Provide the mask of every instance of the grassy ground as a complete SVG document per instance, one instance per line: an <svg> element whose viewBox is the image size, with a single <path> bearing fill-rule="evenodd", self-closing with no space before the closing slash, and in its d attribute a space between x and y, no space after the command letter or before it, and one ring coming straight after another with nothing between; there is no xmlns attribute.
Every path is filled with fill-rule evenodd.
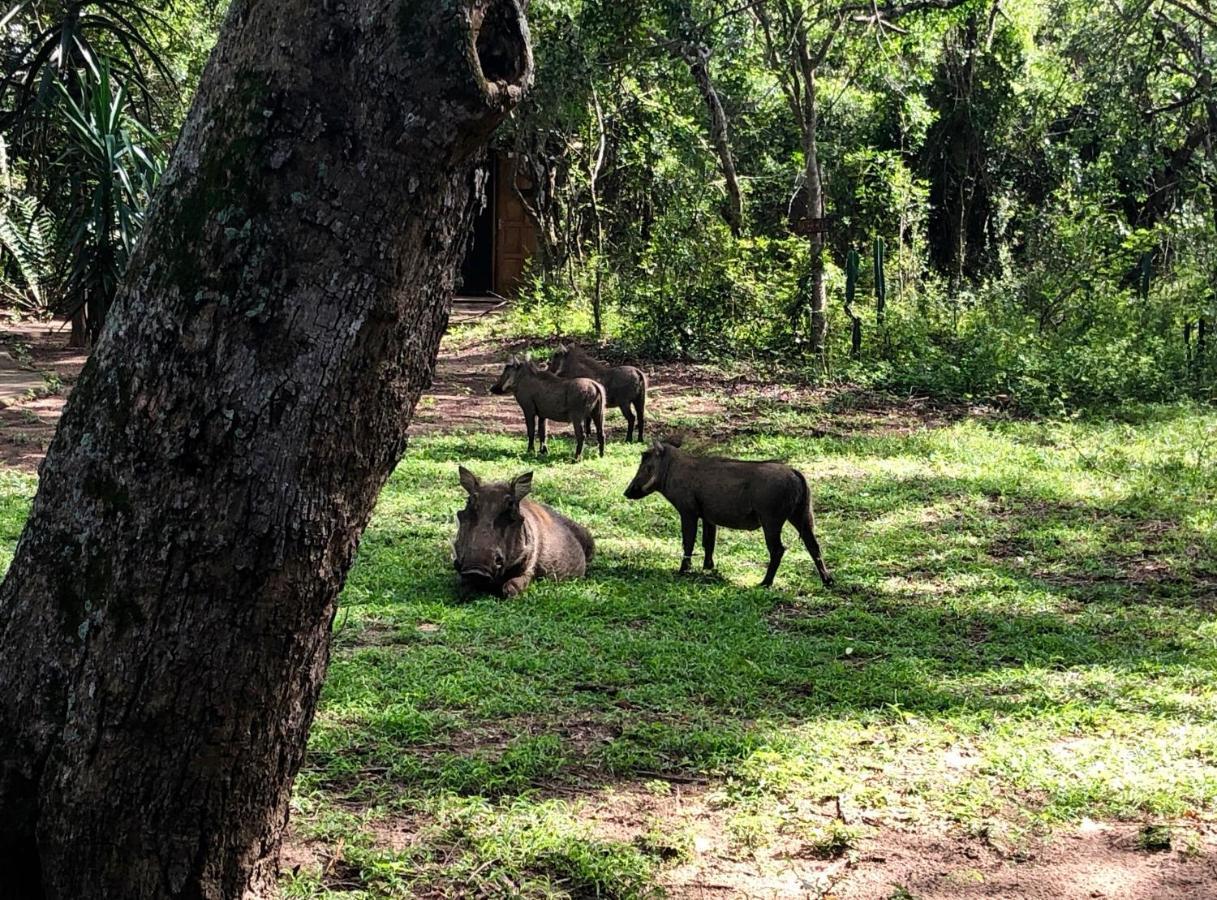
<svg viewBox="0 0 1217 900"><path fill-rule="evenodd" d="M786 457L813 476L825 549L839 586L823 591L805 554L789 551L774 591L758 590L765 554L758 534L720 532L719 576L679 579L676 515L658 496L633 504L620 497L637 461L636 449L613 443L606 458L571 466L561 443L545 462L522 458L520 439L502 436L431 437L415 443L385 491L345 594L333 664L297 796L298 833L342 848L325 873L305 865L287 884L296 897L351 888L377 894L518 890L539 894L638 896L697 851L698 823L663 818L600 829L607 795L700 791L731 852L754 852L779 843L830 856L851 845L869 824L950 822L1014 850L1027 833L1085 817L1181 822L1217 811L1217 620L1217 469L1217 416L1174 407L1142 412L1128 422L959 424L906 436L810 439L772 434L735 439L726 450L747 457ZM534 585L520 600L456 602L448 563L453 511L462 503L455 463L496 478L535 468L536 495L591 526L600 554L584 582ZM821 815L827 797L856 812L844 821Z"/></svg>
<svg viewBox="0 0 1217 900"><path fill-rule="evenodd" d="M1014 854L1032 834L1085 818L1130 820L1186 849L1217 811L1217 414L1191 407L1152 408L1089 423L963 421L913 433L806 438L801 417L767 408L762 433L735 436L722 450L738 456L786 458L810 475L823 545L838 586L824 591L792 531L775 590L760 590L766 553L759 533L719 532L718 575L678 578L679 540L676 514L658 495L633 504L620 496L638 461L637 448L611 442L607 457L571 465L567 440L552 440L548 460L525 458L519 436L433 435L415 441L383 494L343 596L331 669L296 795L284 891L289 896L647 896L719 861L743 860L757 872L778 858L835 858L877 828L950 825ZM535 495L590 526L599 552L586 581L535 584L518 600L456 600L449 560L454 511L464 500L455 475L458 462L496 479L533 468ZM0 470L0 568L6 566L34 487L33 476Z"/></svg>

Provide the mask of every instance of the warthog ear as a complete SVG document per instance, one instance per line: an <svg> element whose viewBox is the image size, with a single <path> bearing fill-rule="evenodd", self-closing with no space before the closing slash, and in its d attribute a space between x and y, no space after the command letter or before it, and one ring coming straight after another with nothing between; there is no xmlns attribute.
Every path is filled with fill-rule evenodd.
<svg viewBox="0 0 1217 900"><path fill-rule="evenodd" d="M662 454L664 447L663 442L657 438L653 439L650 450L658 454Z"/></svg>
<svg viewBox="0 0 1217 900"><path fill-rule="evenodd" d="M463 466L459 466L459 477L461 485L471 495L475 494L480 490L481 483L477 476Z"/></svg>
<svg viewBox="0 0 1217 900"><path fill-rule="evenodd" d="M509 486L513 495L517 501L522 500L526 495L530 493L532 486L533 473L530 471L518 476L511 481Z"/></svg>
<svg viewBox="0 0 1217 900"><path fill-rule="evenodd" d="M559 343L557 347L557 351L561 353L565 353L569 352L569 348L567 344L563 343Z"/></svg>

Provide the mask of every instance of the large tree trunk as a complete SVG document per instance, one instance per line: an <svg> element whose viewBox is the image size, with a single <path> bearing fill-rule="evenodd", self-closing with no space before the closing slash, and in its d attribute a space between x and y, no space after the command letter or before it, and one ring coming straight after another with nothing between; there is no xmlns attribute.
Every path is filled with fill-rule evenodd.
<svg viewBox="0 0 1217 900"><path fill-rule="evenodd" d="M233 898L263 894L273 885L280 834L326 663L335 600L379 490L403 450L412 410L431 373L470 219L472 171L486 140L531 78L531 58L519 0L348 0L347 4L281 0L235 0L106 328L72 396L41 473L41 485L0 597L0 896Z"/></svg>

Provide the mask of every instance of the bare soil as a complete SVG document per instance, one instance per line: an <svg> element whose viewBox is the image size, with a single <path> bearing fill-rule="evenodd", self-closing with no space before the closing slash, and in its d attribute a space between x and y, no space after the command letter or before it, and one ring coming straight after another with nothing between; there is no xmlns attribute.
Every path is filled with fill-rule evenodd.
<svg viewBox="0 0 1217 900"><path fill-rule="evenodd" d="M683 834L692 848L689 857L666 870L661 881L673 898L834 898L838 900L955 900L959 898L1001 898L1005 900L1046 900L1058 898L1104 898L1110 900L1179 900L1217 896L1217 838L1206 832L1196 831L1186 849L1155 852L1139 849L1137 826L1084 822L1080 827L1021 842L1015 850L1001 849L982 839L952 829L904 828L888 822L865 828L858 846L833 859L823 859L812 836L817 824L828 824L838 812L831 800L818 810L797 810L791 820L764 834L765 846L751 849L732 833L710 790L673 785L670 794L660 795L636 788L610 788L586 804L585 817L603 837L632 842L646 841L645 834Z"/></svg>
<svg viewBox="0 0 1217 900"><path fill-rule="evenodd" d="M750 847L745 836L731 833L726 813L709 787L673 785L668 793L635 784L620 784L568 798L581 820L598 838L634 844L659 857L670 848L672 857L659 878L668 896L680 900L751 898L759 900L961 900L1200 900L1217 896L1217 836L1202 827L1170 850L1141 850L1136 825L1083 822L1080 826L1020 842L1016 848L999 848L987 840L951 828L903 827L890 823L865 828L857 845L835 858L823 858L817 845L808 839L816 824L832 820L831 803L821 810L799 810L793 819L764 834L760 846ZM282 866L285 871L303 868L321 872L329 888L358 887L344 882L343 847L291 836L284 843ZM427 823L416 818L388 818L367 823L374 844L390 851L404 851L426 839Z"/></svg>
<svg viewBox="0 0 1217 900"><path fill-rule="evenodd" d="M808 432L822 436L874 433L905 434L946 423L980 411L963 406L835 388L824 389L770 380L743 372L725 373L720 368L686 363L644 363L650 382L648 398L648 435L693 431L715 439L758 430L758 419L772 409L806 416ZM70 390L88 358L83 351L68 349L68 331L61 323L24 322L0 324L0 464L34 472L45 454ZM523 433L522 415L514 399L488 393L509 353L525 351L541 342L491 340L480 342L449 338L442 345L431 389L420 399L411 428L411 434L479 432ZM609 411L607 424L610 439L620 438L625 422L616 410ZM453 319L471 318L482 313L457 306Z"/></svg>
<svg viewBox="0 0 1217 900"><path fill-rule="evenodd" d="M648 375L647 424L648 436L691 432L715 439L762 430L757 423L768 412L780 410L784 415L802 415L807 421L806 430L814 436L844 436L852 434L907 434L924 428L940 426L970 415L999 415L1001 410L975 408L914 397L903 398L839 387L819 388L742 371L725 372L721 367L678 362L641 361ZM547 341L445 339L440 351L432 388L421 398L410 429L413 434L477 432L524 433L520 409L511 397L495 396L488 392L510 354L544 346ZM607 425L610 437L620 437L625 422L617 410L608 410Z"/></svg>
<svg viewBox="0 0 1217 900"><path fill-rule="evenodd" d="M1032 845L1015 857L1003 855L978 839L945 833L885 830L865 842L856 863L848 868L827 895L843 900L886 900L893 897L911 896L923 900L964 900L968 898L1006 898L1010 900L1055 900L1059 898L1104 898L1110 900L1195 900L1217 896L1217 865L1213 858L1213 835L1203 835L1201 845L1188 852L1173 850L1155 852L1139 849L1136 826L1084 823L1079 829L1059 832Z"/></svg>
<svg viewBox="0 0 1217 900"><path fill-rule="evenodd" d="M7 322L0 318L0 465L35 472L47 450L71 388L87 360L85 352L68 348L68 331L58 323L29 322Z"/></svg>

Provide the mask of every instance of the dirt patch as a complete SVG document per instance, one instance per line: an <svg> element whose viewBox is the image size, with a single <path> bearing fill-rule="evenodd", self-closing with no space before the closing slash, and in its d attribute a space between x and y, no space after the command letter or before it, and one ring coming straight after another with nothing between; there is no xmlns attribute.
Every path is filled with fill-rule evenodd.
<svg viewBox="0 0 1217 900"><path fill-rule="evenodd" d="M818 809L795 809L786 821L762 824L762 838L753 847L729 808L716 803L714 791L704 787L684 788L673 784L670 794L620 785L585 800L580 815L604 838L647 846L653 840L685 846L688 856L666 869L660 878L670 897L829 898L837 900L964 900L968 898L1001 898L1007 900L1060 900L1064 898L1103 898L1107 900L1169 900L1217 896L1217 840L1206 832L1177 832L1174 850L1155 852L1141 849L1137 825L1089 822L1019 846L1017 852L1004 852L982 839L953 830L903 829L884 824L864 830L856 848L837 858L823 858L823 846L816 838L816 827L831 824L835 811L831 801Z"/></svg>
<svg viewBox="0 0 1217 900"><path fill-rule="evenodd" d="M648 375L648 433L653 436L680 433L720 440L737 435L772 431L776 426L769 419L780 419L782 432L794 430L817 437L843 437L876 434L907 434L926 428L939 427L969 416L1002 414L1000 410L941 403L922 398L899 398L837 386L825 388L808 386L791 375L750 373L731 367L638 360ZM466 336L449 334L441 346L432 388L421 399L411 426L411 433L491 432L523 434L523 420L513 398L490 395L489 389L509 354L533 349L542 351L555 342L547 339L487 340L471 341ZM616 410L609 410L607 425L611 439L621 439L625 421Z"/></svg>
<svg viewBox="0 0 1217 900"><path fill-rule="evenodd" d="M732 811L717 801L714 792L703 786L686 787L675 783L670 789L617 786L585 800L579 807L580 818L601 838L633 844L658 859L671 859L658 878L670 898L735 897L764 898L794 898L821 897L830 884L831 873L839 868L837 861L820 859L797 827L758 831L733 826Z"/></svg>
<svg viewBox="0 0 1217 900"><path fill-rule="evenodd" d="M1082 827L1058 833L1033 845L1012 859L978 839L956 834L885 829L863 841L856 863L846 870L828 893L839 900L887 900L894 897L912 897L921 900L965 900L969 898L1002 898L1008 900L1059 900L1063 898L1103 898L1107 900L1178 900L1217 896L1217 866L1211 854L1217 847L1210 836L1203 836L1194 856L1175 851L1153 852L1139 849L1135 825L1084 823Z"/></svg>
<svg viewBox="0 0 1217 900"><path fill-rule="evenodd" d="M809 387L788 376L697 364L641 361L649 380L648 434L687 433L715 440L779 428L818 436L841 437L858 434L904 434L949 423L969 415L994 415L993 410L938 403L918 398L896 398L854 389ZM0 372L14 382L0 411L0 463L34 471L45 454L68 395L87 359L85 353L67 348L68 332L57 324L21 322L0 327L0 343L9 353L0 359ZM488 432L524 435L522 416L513 398L490 395L489 390L509 353L546 348L548 340L472 340L458 333L446 336L441 347L432 386L419 401L410 430L414 434ZM623 438L625 423L620 413L610 409L607 424L610 440ZM565 436L570 429L559 425L553 432Z"/></svg>
<svg viewBox="0 0 1217 900"><path fill-rule="evenodd" d="M1209 831L1176 830L1173 849L1144 850L1135 824L1090 822L1018 844L1016 852L954 829L902 828L885 823L862 829L855 846L836 855L826 854L816 828L830 824L840 813L831 800L792 809L784 820L763 822L751 830L711 787L654 783L621 783L578 795L564 794L574 813L596 839L631 844L662 863L658 879L669 897L685 900L738 897L801 900L965 900L987 898L1006 900L1181 900L1217 896L1217 841ZM342 843L328 844L289 833L283 847L282 868L286 873L303 868L320 871L328 886L356 888L345 868ZM372 843L385 850L406 852L424 840L428 824L415 816L370 820L366 826Z"/></svg>
<svg viewBox="0 0 1217 900"><path fill-rule="evenodd" d="M85 353L67 347L68 333L59 329L59 323L22 322L0 324L0 464L28 471L35 471L49 446L67 397L87 359Z"/></svg>

